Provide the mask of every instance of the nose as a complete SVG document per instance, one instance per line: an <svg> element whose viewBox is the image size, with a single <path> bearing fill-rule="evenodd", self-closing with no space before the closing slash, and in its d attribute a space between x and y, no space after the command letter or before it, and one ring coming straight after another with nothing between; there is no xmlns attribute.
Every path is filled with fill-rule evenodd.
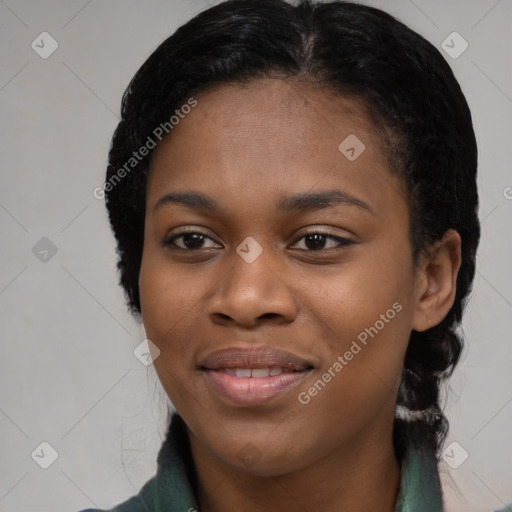
<svg viewBox="0 0 512 512"><path fill-rule="evenodd" d="M232 258L233 264L228 272L216 287L209 299L207 309L210 319L217 324L227 325L231 324L247 328L253 328L263 323L269 323L280 324L293 322L298 312L298 302L293 292L286 284L282 274L278 275L277 271L272 268L271 261L274 256L268 248L256 260L248 263L234 251Z"/></svg>

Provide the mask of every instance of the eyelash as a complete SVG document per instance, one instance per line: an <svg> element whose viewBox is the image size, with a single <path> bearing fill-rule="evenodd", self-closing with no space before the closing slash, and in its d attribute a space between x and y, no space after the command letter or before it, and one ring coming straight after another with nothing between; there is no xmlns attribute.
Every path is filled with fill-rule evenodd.
<svg viewBox="0 0 512 512"><path fill-rule="evenodd" d="M320 249L316 250L310 249L300 249L301 251L318 253L335 250L340 250L347 246L354 244L352 240L342 237L334 235L331 233L320 231L312 231L304 234L294 242L294 245L306 237L312 235L322 235L328 240L333 240L338 242L338 246L328 249ZM190 249L177 246L174 242L177 239L188 234L197 234L214 241L210 236L196 229L194 230L187 230L179 232L165 238L162 243L164 247L168 247L174 250L179 250L187 252L192 252L204 250L204 248L194 249Z"/></svg>

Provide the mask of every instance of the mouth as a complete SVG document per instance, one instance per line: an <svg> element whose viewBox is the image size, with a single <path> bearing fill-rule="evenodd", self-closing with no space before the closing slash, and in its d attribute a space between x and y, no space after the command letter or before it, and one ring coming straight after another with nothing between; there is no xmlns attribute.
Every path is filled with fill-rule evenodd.
<svg viewBox="0 0 512 512"><path fill-rule="evenodd" d="M228 403L243 406L264 404L275 399L299 384L315 367L310 362L291 353L268 347L256 347L248 349L233 348L217 351L206 358L199 367L205 377L210 389Z"/></svg>

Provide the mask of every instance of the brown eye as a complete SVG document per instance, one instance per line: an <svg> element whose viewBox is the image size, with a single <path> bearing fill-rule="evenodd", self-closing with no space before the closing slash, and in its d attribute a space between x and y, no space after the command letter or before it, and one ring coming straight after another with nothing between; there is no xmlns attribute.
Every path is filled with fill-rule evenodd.
<svg viewBox="0 0 512 512"><path fill-rule="evenodd" d="M164 239L162 244L167 247L176 248L184 250L198 250L208 248L212 247L205 247L204 244L206 240L214 241L210 238L202 233L193 231L188 231L186 232L178 233ZM177 244L177 240L181 240L181 242ZM217 245L215 242L215 246Z"/></svg>
<svg viewBox="0 0 512 512"><path fill-rule="evenodd" d="M335 249L350 245L355 243L348 239L330 234L319 232L313 232L305 235L300 238L299 241L304 239L305 243L305 250L316 251L320 251L330 249ZM328 241L336 242L329 247L324 247Z"/></svg>

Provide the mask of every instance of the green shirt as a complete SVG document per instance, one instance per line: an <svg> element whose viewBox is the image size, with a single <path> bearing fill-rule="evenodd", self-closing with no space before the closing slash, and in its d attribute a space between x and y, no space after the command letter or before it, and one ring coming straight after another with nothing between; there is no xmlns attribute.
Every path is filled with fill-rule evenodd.
<svg viewBox="0 0 512 512"><path fill-rule="evenodd" d="M115 507L111 512L193 512L199 510L194 494L196 481L186 427L181 417L175 413L172 418L168 434L158 454L157 461L158 466L156 475L143 485L138 494ZM434 453L427 450L410 447L404 454L401 470L401 484L395 512L442 512L442 496L437 464ZM98 509L86 509L79 512L103 512Z"/></svg>

